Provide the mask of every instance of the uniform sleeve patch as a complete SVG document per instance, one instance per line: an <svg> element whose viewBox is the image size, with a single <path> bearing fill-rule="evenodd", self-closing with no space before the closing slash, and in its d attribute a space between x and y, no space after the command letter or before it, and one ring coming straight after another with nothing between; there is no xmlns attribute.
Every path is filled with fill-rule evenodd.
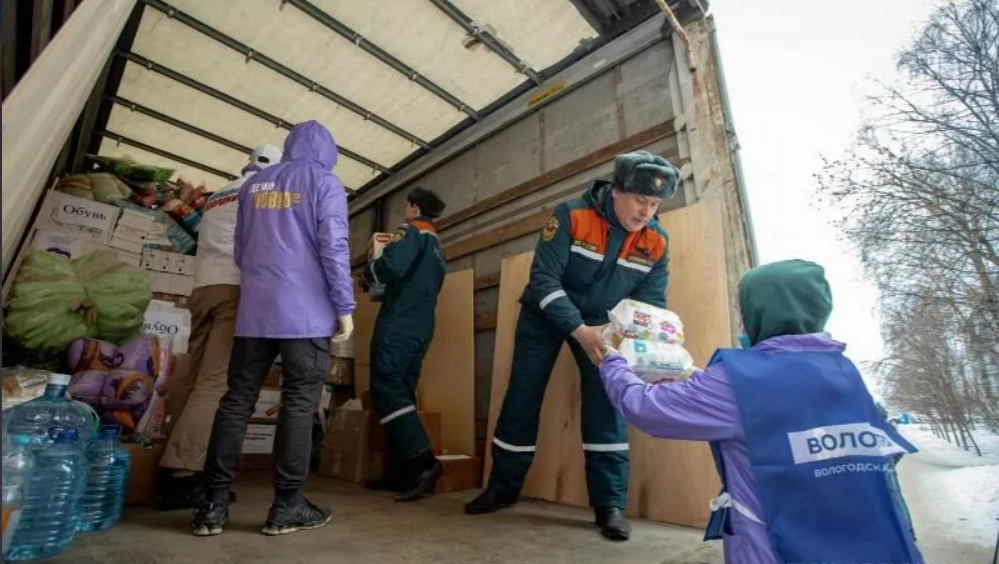
<svg viewBox="0 0 999 564"><path fill-rule="evenodd" d="M560 223L557 217L553 216L549 220L542 232L542 238L545 242L549 242L553 240L560 226Z"/></svg>
<svg viewBox="0 0 999 564"><path fill-rule="evenodd" d="M397 242L401 240L406 236L408 232L408 228L404 226L401 226L393 233L392 238L393 243Z"/></svg>

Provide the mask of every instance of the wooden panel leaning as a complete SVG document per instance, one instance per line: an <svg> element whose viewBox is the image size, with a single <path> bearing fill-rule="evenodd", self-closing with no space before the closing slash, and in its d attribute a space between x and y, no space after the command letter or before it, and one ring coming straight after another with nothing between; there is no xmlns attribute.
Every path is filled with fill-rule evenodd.
<svg viewBox="0 0 999 564"><path fill-rule="evenodd" d="M474 296L475 277L472 270L468 269L447 274L437 304L434 336L423 362L420 380L417 390L419 408L423 411L440 413L442 417L442 430L441 447L445 452L475 456L475 421ZM354 289L357 306L354 314L355 332L355 394L359 397L370 389L370 367L371 341L380 305L358 289Z"/></svg>

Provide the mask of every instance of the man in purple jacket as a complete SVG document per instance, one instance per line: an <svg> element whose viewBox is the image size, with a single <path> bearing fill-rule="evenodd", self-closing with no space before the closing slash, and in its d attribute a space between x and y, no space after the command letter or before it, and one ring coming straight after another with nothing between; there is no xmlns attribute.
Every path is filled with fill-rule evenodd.
<svg viewBox="0 0 999 564"><path fill-rule="evenodd" d="M242 286L226 394L222 397L215 418L205 464L206 500L196 511L192 532L197 536L220 535L228 517L228 492L235 479L246 428L266 376L279 353L282 359L282 393L275 445L275 497L262 532L271 536L324 526L332 519L330 509L316 506L301 495L300 490L308 474L312 442L312 425L329 367L330 339L345 340L352 330L352 314L355 307L349 261L347 205L345 189L332 170L337 161L337 147L330 132L314 120L295 126L286 139L283 162L255 175L241 191L233 257L241 272Z"/></svg>

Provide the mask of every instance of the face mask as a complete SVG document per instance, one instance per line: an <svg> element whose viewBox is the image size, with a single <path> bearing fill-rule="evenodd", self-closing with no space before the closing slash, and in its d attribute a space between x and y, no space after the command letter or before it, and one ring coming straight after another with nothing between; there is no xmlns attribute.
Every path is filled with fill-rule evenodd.
<svg viewBox="0 0 999 564"><path fill-rule="evenodd" d="M753 345L750 339L743 330L740 330L736 337L740 348L745 349L751 349Z"/></svg>

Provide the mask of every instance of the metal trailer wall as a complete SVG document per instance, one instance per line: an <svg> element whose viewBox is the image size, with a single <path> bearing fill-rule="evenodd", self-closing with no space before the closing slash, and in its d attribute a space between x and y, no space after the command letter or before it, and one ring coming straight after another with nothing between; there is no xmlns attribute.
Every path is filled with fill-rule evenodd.
<svg viewBox="0 0 999 564"><path fill-rule="evenodd" d="M727 217L726 246L730 277L730 303L734 304L735 281L752 262L748 220L742 209L741 187L736 184L735 137L725 111L710 19L700 19L685 25L698 68L693 74L687 62L686 46L663 25L659 40L605 70L581 86L546 103L434 169L351 218L351 250L360 265L374 226L390 231L403 220L406 191L415 184L430 187L443 196L448 207L442 219L441 239L449 253L449 270L474 269L476 279L476 407L477 437L485 439L491 378L500 263L504 257L532 250L547 213L559 202L579 196L596 178L610 178L614 153L642 149L664 156L681 168L686 178L676 196L664 204L664 212L712 195L722 196ZM451 224L455 213L469 210L460 223Z"/></svg>

